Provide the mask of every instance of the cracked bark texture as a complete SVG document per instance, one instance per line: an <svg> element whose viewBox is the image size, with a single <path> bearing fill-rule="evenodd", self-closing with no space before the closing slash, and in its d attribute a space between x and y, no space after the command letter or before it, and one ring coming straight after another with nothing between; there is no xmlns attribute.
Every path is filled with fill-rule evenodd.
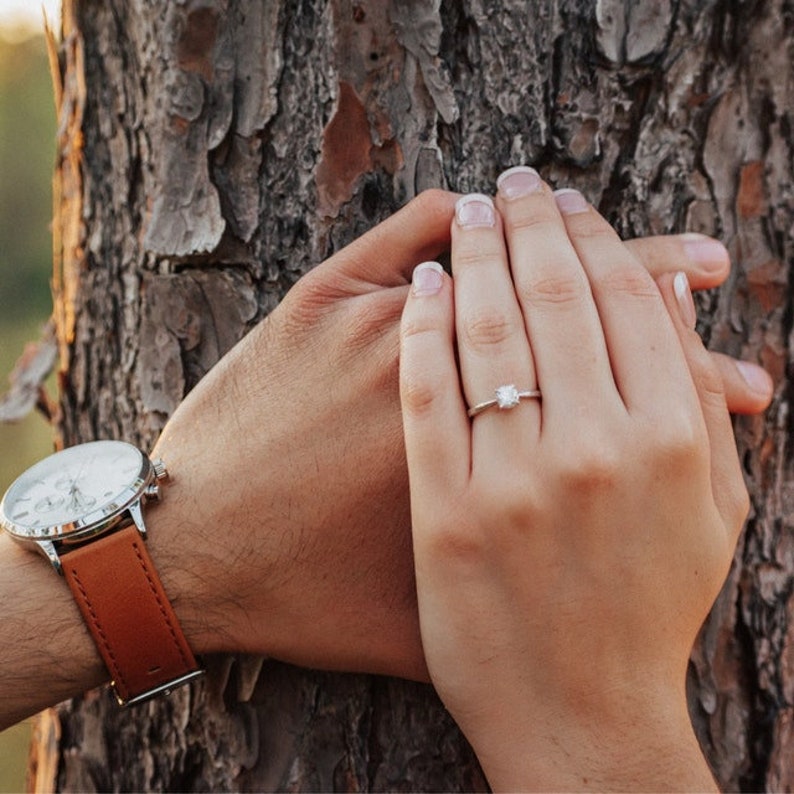
<svg viewBox="0 0 794 794"><path fill-rule="evenodd" d="M794 232L794 4L789 0L370 0L65 0L62 40L52 43L59 113L54 286L61 387L61 434L67 444L113 434L149 445L178 401L231 345L272 308L299 276L427 186L489 191L504 166L534 164L554 185L579 187L627 237L686 230L715 234L729 246L735 267L726 287L699 298L700 330L711 347L763 362L777 382L775 402L764 417L737 419L737 436L753 506L732 573L692 655L689 685L692 719L718 781L725 789L794 790L794 464L791 447ZM105 692L92 693L42 716L34 752L38 786L72 790L474 790L486 785L466 744L428 688L396 680L324 674L244 657L215 659L207 681L155 704L120 714Z"/></svg>

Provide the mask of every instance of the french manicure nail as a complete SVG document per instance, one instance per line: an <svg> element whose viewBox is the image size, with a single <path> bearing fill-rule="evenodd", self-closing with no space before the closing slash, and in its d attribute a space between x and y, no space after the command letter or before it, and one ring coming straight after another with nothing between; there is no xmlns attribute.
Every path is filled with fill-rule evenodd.
<svg viewBox="0 0 794 794"><path fill-rule="evenodd" d="M497 179L497 189L506 199L512 199L538 192L542 189L542 181L537 171L531 167L523 166L515 166L504 171Z"/></svg>
<svg viewBox="0 0 794 794"><path fill-rule="evenodd" d="M491 198L483 194L474 193L462 197L457 201L455 210L458 224L463 228L492 227L496 224L495 208Z"/></svg>
<svg viewBox="0 0 794 794"><path fill-rule="evenodd" d="M686 326L691 329L695 328L697 319L696 315L696 311L689 283L686 274L682 272L678 272L674 278L674 290L682 320Z"/></svg>
<svg viewBox="0 0 794 794"><path fill-rule="evenodd" d="M752 391L768 397L772 392L774 385L769 374L761 367L750 362L739 360L735 362L738 370Z"/></svg>
<svg viewBox="0 0 794 794"><path fill-rule="evenodd" d="M555 200L559 209L562 214L567 215L575 214L585 212L589 209L589 204L582 194L578 190L564 188L554 191Z"/></svg>
<svg viewBox="0 0 794 794"><path fill-rule="evenodd" d="M724 245L719 241L699 233L687 233L682 235L684 252L688 259L703 272L710 273L723 271L729 262L729 255Z"/></svg>
<svg viewBox="0 0 794 794"><path fill-rule="evenodd" d="M415 296L426 296L435 294L439 292L443 284L443 276L444 272L442 267L438 262L432 261L428 261L420 264L415 267L412 275L412 291Z"/></svg>

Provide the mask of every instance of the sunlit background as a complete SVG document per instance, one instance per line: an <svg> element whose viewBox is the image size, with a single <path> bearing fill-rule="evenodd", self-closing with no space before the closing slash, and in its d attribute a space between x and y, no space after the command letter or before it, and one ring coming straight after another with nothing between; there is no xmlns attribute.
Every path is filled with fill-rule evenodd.
<svg viewBox="0 0 794 794"><path fill-rule="evenodd" d="M0 394L8 389L8 375L27 342L36 340L51 312L49 284L52 259L50 225L52 210L51 186L54 157L55 118L52 89L43 32L44 13L55 31L59 29L59 0L0 0ZM46 423L40 416L32 415L13 425L0 425L0 494L24 468L51 449L51 437ZM24 778L30 731L29 725L25 723L0 734L0 792L24 791Z"/></svg>

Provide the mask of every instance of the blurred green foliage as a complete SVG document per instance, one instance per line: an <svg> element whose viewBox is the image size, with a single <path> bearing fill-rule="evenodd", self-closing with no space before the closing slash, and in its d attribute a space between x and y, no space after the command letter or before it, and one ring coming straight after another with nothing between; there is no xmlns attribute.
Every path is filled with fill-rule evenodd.
<svg viewBox="0 0 794 794"><path fill-rule="evenodd" d="M52 309L49 281L51 275L52 251L50 224L52 213L52 179L55 145L55 110L44 36L35 36L19 42L10 42L0 37L0 393L7 388L7 377L27 341L36 340ZM33 415L22 423L0 426L0 490L44 450L42 439L49 440L50 434L41 418Z"/></svg>
<svg viewBox="0 0 794 794"><path fill-rule="evenodd" d="M36 340L52 309L49 281L51 275L52 251L50 224L52 213L52 179L55 145L55 115L52 88L44 36L35 36L19 42L10 42L0 37L0 393L8 387L7 377L27 341ZM0 425L0 490L34 459L42 454L42 438L49 440L50 434L41 418L33 416L15 425Z"/></svg>
<svg viewBox="0 0 794 794"><path fill-rule="evenodd" d="M43 37L34 37L19 43L0 42L0 320L3 324L29 316L32 311L45 318L50 314L50 295L48 285L51 263L51 238L49 227L52 211L51 189L54 154L55 117L52 88Z"/></svg>
<svg viewBox="0 0 794 794"><path fill-rule="evenodd" d="M7 389L7 376L23 349L25 342L38 339L41 328L51 313L50 277L52 257L50 223L52 212L52 176L54 156L55 122L53 95L44 39L40 36L12 44L0 37L0 393ZM31 415L23 421L12 425L0 425L0 495L15 477L35 460L51 450L51 432L41 416ZM0 793L23 790L30 727L25 723L0 734Z"/></svg>

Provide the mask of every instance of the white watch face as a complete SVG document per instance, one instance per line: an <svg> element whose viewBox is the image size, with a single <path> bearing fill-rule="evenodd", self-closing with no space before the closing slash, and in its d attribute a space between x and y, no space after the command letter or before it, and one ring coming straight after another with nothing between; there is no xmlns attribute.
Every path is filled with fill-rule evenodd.
<svg viewBox="0 0 794 794"><path fill-rule="evenodd" d="M5 528L13 534L31 539L62 536L77 524L84 526L114 514L128 505L141 494L147 470L148 461L136 447L120 441L100 441L78 445L54 454L40 461L21 475L9 488L0 507L0 518Z"/></svg>

